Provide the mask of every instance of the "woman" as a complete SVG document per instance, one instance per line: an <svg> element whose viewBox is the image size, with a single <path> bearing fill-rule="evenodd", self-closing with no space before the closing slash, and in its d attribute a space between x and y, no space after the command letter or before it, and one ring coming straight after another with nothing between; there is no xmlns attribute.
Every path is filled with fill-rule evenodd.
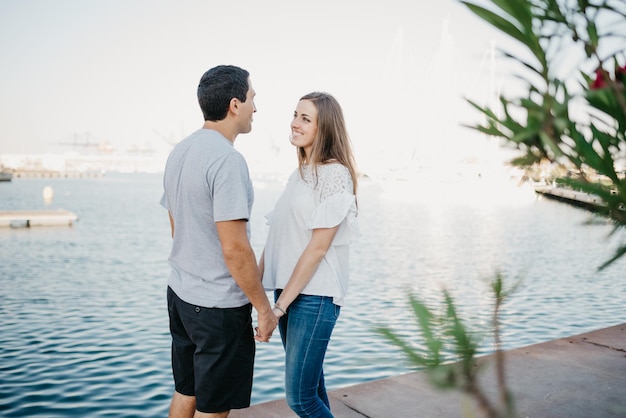
<svg viewBox="0 0 626 418"><path fill-rule="evenodd" d="M291 125L291 143L297 147L299 166L291 175L287 185L274 210L268 217L270 227L264 252L260 261L264 287L275 292L274 312L279 319L279 329L286 354L285 380L287 404L299 417L332 417L324 383L323 362L329 340L347 292L349 243L352 235L358 235L356 194L357 182L355 165L341 107L332 95L324 93L311 93L301 98L297 105Z"/></svg>

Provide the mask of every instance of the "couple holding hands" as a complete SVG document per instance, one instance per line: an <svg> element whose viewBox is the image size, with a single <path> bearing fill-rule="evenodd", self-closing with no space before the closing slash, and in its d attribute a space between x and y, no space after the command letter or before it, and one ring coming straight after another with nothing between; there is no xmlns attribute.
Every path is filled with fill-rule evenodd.
<svg viewBox="0 0 626 418"><path fill-rule="evenodd" d="M235 66L217 66L203 74L198 87L198 99L205 121L203 127L177 144L169 155L164 172L162 206L168 210L173 240L169 261L171 267L167 295L172 341L172 362L175 390L170 407L170 417L227 417L230 410L248 407L250 402L256 341L267 342L278 327L285 353L285 387L287 404L299 417L333 417L324 383L323 362L328 344L347 292L349 270L348 257L351 238L358 234L356 193L357 183L356 169L341 107L332 95L316 92L305 95L297 103L292 119L290 140L296 149L298 163L274 209L268 216L269 230L264 250L258 262L249 241L250 229L249 221L254 198L254 192L245 158L233 148L236 136L251 132L255 94L248 71ZM252 325L252 307L257 311L256 334ZM266 291L273 291L274 303L269 302Z"/></svg>

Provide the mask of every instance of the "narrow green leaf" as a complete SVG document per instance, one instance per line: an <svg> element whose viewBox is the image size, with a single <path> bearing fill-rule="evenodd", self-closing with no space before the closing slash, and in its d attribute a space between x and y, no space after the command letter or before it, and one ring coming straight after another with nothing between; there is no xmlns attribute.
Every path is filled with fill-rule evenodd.
<svg viewBox="0 0 626 418"><path fill-rule="evenodd" d="M510 162L511 165L518 167L529 167L541 161L541 158L531 153L527 153L524 155L519 157L513 158Z"/></svg>
<svg viewBox="0 0 626 418"><path fill-rule="evenodd" d="M599 46L598 45L599 40L596 26L594 22L590 21L587 26L587 30L591 44L595 47Z"/></svg>
<svg viewBox="0 0 626 418"><path fill-rule="evenodd" d="M535 142L535 140L538 136L538 129L533 129L527 128L517 132L511 137L511 141L517 143Z"/></svg>
<svg viewBox="0 0 626 418"><path fill-rule="evenodd" d="M607 261L601 265L598 269L600 272L608 267L614 262L626 254L626 246L621 246L621 247L617 249L614 255Z"/></svg>
<svg viewBox="0 0 626 418"><path fill-rule="evenodd" d="M468 2L462 1L461 3L465 4L473 13L493 26L527 46L532 50L532 46L533 44L521 30L513 24L502 17L485 8L479 6Z"/></svg>
<svg viewBox="0 0 626 418"><path fill-rule="evenodd" d="M532 15L529 3L525 1L513 0L492 0L493 3L509 15L516 18L523 27L528 31L532 31Z"/></svg>
<svg viewBox="0 0 626 418"><path fill-rule="evenodd" d="M432 323L435 317L428 307L423 303L417 299L414 295L410 295L410 304L420 326L420 329L430 353L431 357L439 361L440 352L443 345L441 341L437 340L432 328Z"/></svg>
<svg viewBox="0 0 626 418"><path fill-rule="evenodd" d="M553 138L549 134L542 130L541 129L538 133L540 140L544 150L550 150L553 156L558 156L562 155L562 151L558 146Z"/></svg>
<svg viewBox="0 0 626 418"><path fill-rule="evenodd" d="M438 364L432 359L428 358L424 356L420 356L415 349L398 336L392 331L388 328L383 327L379 327L374 330L383 336L392 343L401 349L411 362L419 366L432 367Z"/></svg>

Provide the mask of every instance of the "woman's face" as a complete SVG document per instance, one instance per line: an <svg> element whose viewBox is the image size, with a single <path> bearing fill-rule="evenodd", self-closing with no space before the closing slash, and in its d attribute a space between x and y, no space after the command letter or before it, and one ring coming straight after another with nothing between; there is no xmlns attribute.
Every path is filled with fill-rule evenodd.
<svg viewBox="0 0 626 418"><path fill-rule="evenodd" d="M293 145L303 148L307 157L309 157L317 132L317 116L318 114L316 106L309 100L302 100L298 102L291 125L291 135L290 140Z"/></svg>

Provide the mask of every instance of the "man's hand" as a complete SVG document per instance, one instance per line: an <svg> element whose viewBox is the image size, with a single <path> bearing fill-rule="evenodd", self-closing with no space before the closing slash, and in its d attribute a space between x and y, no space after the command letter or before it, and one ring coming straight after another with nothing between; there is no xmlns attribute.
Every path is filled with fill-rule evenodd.
<svg viewBox="0 0 626 418"><path fill-rule="evenodd" d="M255 340L259 342L269 342L270 338L278 323L278 319L271 309L268 310L263 312L264 313L258 312L258 325L255 329L256 331Z"/></svg>

